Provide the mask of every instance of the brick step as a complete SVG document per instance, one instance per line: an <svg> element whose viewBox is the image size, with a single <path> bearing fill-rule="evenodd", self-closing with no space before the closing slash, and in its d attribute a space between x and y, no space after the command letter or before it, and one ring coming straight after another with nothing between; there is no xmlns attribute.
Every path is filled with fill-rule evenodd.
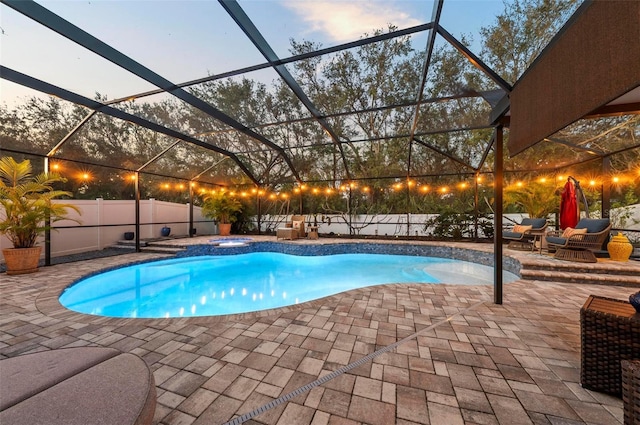
<svg viewBox="0 0 640 425"><path fill-rule="evenodd" d="M601 274L624 275L629 275L640 274L640 262L633 260L629 262L620 264L626 264L630 267L618 268L612 268L607 265L603 265L599 263L581 263L560 261L554 262L552 266L554 271L559 272L570 272L588 274ZM522 267L531 270L551 270L549 264L545 263L540 263L526 262Z"/></svg>
<svg viewBox="0 0 640 425"><path fill-rule="evenodd" d="M113 246L127 247L131 247L131 246L135 248L135 240L120 240ZM140 246L147 246L148 242L143 240L140 241Z"/></svg>
<svg viewBox="0 0 640 425"><path fill-rule="evenodd" d="M604 273L583 272L569 271L547 270L524 268L520 272L522 279L527 280L553 281L558 282L608 285L640 287L640 276L637 275Z"/></svg>
<svg viewBox="0 0 640 425"><path fill-rule="evenodd" d="M181 252L185 250L185 248L177 246L164 246L150 245L145 247L141 247L141 251L144 252L160 253L169 254L175 254Z"/></svg>

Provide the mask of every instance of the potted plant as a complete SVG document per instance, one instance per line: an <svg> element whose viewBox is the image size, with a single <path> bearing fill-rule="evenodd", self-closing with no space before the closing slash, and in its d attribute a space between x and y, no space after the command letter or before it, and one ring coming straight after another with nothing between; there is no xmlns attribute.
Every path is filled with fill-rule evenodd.
<svg viewBox="0 0 640 425"><path fill-rule="evenodd" d="M219 230L221 236L226 236L230 234L231 226L237 219L237 214L241 212L243 208L242 203L236 198L223 192L218 192L205 198L202 207L202 212L203 216L213 219L218 222Z"/></svg>
<svg viewBox="0 0 640 425"><path fill-rule="evenodd" d="M66 181L60 175L52 173L33 176L31 164L28 159L18 163L11 157L2 157L0 161L0 204L4 208L0 213L0 233L6 235L15 248L3 249L8 274L23 274L37 271L42 246L36 246L37 238L50 228L50 224L58 221L67 219L67 208L80 212L75 205L51 202L54 198L62 196L71 196L69 192L53 189L53 183Z"/></svg>

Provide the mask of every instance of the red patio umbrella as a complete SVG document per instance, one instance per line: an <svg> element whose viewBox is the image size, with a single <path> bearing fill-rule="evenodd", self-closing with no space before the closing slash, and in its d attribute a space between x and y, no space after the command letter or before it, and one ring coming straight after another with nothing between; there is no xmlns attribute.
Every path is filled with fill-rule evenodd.
<svg viewBox="0 0 640 425"><path fill-rule="evenodd" d="M561 195L560 210L560 228L563 230L569 227L575 227L579 219L578 203L574 185L569 179L564 187Z"/></svg>

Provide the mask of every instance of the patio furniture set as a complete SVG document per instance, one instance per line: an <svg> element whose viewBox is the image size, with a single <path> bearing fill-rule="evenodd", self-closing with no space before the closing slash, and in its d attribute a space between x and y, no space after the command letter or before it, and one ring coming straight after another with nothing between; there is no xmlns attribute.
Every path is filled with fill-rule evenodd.
<svg viewBox="0 0 640 425"><path fill-rule="evenodd" d="M282 239L293 240L307 237L309 239L318 239L318 226L313 226L311 225L307 227L308 232L305 231L305 227L304 216L300 215L293 215L290 221L286 222L284 227L277 228L276 233L276 239Z"/></svg>
<svg viewBox="0 0 640 425"><path fill-rule="evenodd" d="M600 219L584 218L579 221L574 228L568 228L563 231L547 231L548 223L545 218L525 218L520 225L515 225L512 230L503 232L503 239L509 242L510 247L516 249L526 248L533 251L537 247L541 254L545 241L549 251L555 251L555 258L563 260L588 263L593 263L597 262L594 252L601 250L608 239L612 224L608 218Z"/></svg>

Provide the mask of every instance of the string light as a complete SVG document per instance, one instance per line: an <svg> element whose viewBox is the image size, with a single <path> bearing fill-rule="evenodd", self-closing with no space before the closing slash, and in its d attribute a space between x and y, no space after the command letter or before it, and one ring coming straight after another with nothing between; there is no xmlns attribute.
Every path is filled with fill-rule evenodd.
<svg viewBox="0 0 640 425"><path fill-rule="evenodd" d="M220 193L228 193L232 196L246 197L252 194L272 200L282 199L287 200L294 194L301 195L308 190L310 195L329 197L355 191L364 194L371 194L372 188L368 186L360 186L354 181L342 183L338 188L317 186L302 184L287 191L273 193L267 190L255 187L245 190L232 190L222 187L218 189ZM432 186L410 179L406 180L392 183L386 187L380 187L376 189L383 193L387 191L394 192L403 190L415 191L425 194L432 192L443 194L449 193L453 187L463 191L473 186L467 181L452 182L449 186ZM640 173L640 168L633 167L628 174L611 176L608 180L613 184L621 184L636 180ZM545 183L561 184L568 177L565 175L558 175L554 177L539 177L533 181L544 184ZM587 175L581 178L586 182L584 186L596 190L603 177L596 176L592 177ZM486 182L484 178L480 175L473 177L476 183L484 182L485 187L493 187L494 183L490 181ZM527 182L520 180L513 183L514 187L521 188L525 187ZM91 178L91 174L87 172L82 175L82 179L86 180ZM176 184L175 188L182 191L186 186L182 184ZM171 184L163 183L160 188L171 189ZM208 193L207 189L200 188L199 193L204 194ZM137 178L133 175L129 177L133 181ZM216 193L216 189L210 189L212 194ZM190 186L195 187L195 182L191 182ZM580 176L575 176L576 180L580 181Z"/></svg>

